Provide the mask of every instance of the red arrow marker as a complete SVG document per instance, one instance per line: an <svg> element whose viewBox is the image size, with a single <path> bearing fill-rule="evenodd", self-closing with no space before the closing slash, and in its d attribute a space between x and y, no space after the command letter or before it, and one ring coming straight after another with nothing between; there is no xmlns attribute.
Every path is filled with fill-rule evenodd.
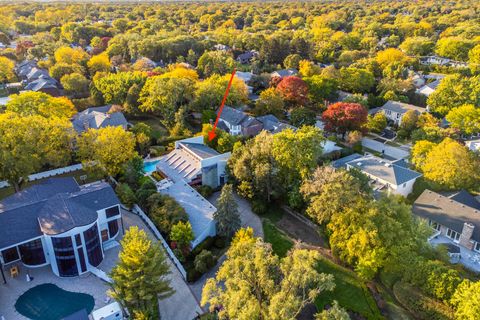
<svg viewBox="0 0 480 320"><path fill-rule="evenodd" d="M229 92L231 86L236 72L236 68L234 68L232 73L227 87L222 101L218 112L216 120L212 129L208 134L208 139L209 141L213 140L216 136L216 135L215 131L221 114L223 110L226 100L228 96Z"/></svg>

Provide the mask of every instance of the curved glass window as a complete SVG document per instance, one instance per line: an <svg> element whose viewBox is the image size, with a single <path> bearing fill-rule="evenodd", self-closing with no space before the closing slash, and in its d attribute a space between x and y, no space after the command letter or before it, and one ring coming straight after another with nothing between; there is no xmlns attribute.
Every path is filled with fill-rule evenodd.
<svg viewBox="0 0 480 320"><path fill-rule="evenodd" d="M85 247L87 251L88 262L95 267L99 265L103 259L101 244L98 231L97 225L96 224L89 228L88 230L84 231Z"/></svg>
<svg viewBox="0 0 480 320"><path fill-rule="evenodd" d="M19 249L21 256L22 262L28 265L40 265L46 263L46 261L43 247L41 239L37 239L27 243L19 245Z"/></svg>
<svg viewBox="0 0 480 320"><path fill-rule="evenodd" d="M77 276L78 274L77 262L75 256L73 245L71 237L59 237L55 238L52 238L52 242L57 263L59 274L61 276L69 277L70 276Z"/></svg>
<svg viewBox="0 0 480 320"><path fill-rule="evenodd" d="M119 229L118 224L118 220L112 220L108 222L108 227L110 238L112 238L116 236L118 232Z"/></svg>

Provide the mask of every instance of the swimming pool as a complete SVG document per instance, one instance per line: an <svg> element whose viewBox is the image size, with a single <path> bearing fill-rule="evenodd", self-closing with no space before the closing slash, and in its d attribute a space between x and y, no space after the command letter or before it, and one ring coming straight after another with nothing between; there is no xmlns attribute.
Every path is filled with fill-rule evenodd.
<svg viewBox="0 0 480 320"><path fill-rule="evenodd" d="M156 169L156 164L161 160L154 160L152 161L146 161L144 162L144 166L143 168L145 173L151 173L155 171Z"/></svg>

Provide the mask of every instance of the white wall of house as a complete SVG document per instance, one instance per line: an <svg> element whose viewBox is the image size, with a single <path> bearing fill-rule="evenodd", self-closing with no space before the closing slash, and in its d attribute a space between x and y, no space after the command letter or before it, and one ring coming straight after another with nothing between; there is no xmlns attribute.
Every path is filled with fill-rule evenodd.
<svg viewBox="0 0 480 320"><path fill-rule="evenodd" d="M397 125L399 125L401 124L401 120L403 116L403 114L399 113L389 110L382 110L382 111L386 117L388 119L392 121Z"/></svg>
<svg viewBox="0 0 480 320"><path fill-rule="evenodd" d="M213 165L217 165L217 173L216 182L217 186L220 185L220 179L221 177L226 175L226 168L227 162L231 155L230 151L227 153L221 154L213 157L202 160L201 161L201 168L205 168Z"/></svg>

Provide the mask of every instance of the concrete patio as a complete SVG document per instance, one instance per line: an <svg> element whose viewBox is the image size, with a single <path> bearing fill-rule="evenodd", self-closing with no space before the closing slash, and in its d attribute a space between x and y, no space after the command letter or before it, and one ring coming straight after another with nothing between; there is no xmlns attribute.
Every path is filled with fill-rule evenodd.
<svg viewBox="0 0 480 320"><path fill-rule="evenodd" d="M460 258L458 259L452 258L451 263L460 263L470 270L477 272L480 272L480 253L468 249L464 247L459 245L452 240L442 235L439 235L429 241L434 246L441 244L450 243L458 246L460 250Z"/></svg>
<svg viewBox="0 0 480 320"><path fill-rule="evenodd" d="M20 273L18 277L12 279L6 271L5 273L7 284L2 284L0 279L0 319L2 315L7 320L13 320L28 319L17 313L14 306L19 296L29 289L44 283L52 283L67 291L84 293L93 296L95 303L94 310L102 307L106 305L107 291L110 287L107 283L90 273L78 277L66 278L60 278L53 274L50 265L38 268L27 268L19 264L20 268ZM162 319L171 320L191 320L197 315L202 313L197 300L188 286L183 279L180 273L169 259L167 259L170 266L171 274L167 277L171 280L171 285L175 290L175 294L168 298L159 302ZM108 274L117 263L120 246L116 246L106 251L104 259L98 268ZM139 217L132 213L126 211L122 211L123 219L123 224L126 230L131 226L137 226L146 231L149 236L156 241L153 235L148 228ZM26 282L26 273L27 271L34 280L30 282ZM117 240L121 239L123 234L121 229L121 233Z"/></svg>

